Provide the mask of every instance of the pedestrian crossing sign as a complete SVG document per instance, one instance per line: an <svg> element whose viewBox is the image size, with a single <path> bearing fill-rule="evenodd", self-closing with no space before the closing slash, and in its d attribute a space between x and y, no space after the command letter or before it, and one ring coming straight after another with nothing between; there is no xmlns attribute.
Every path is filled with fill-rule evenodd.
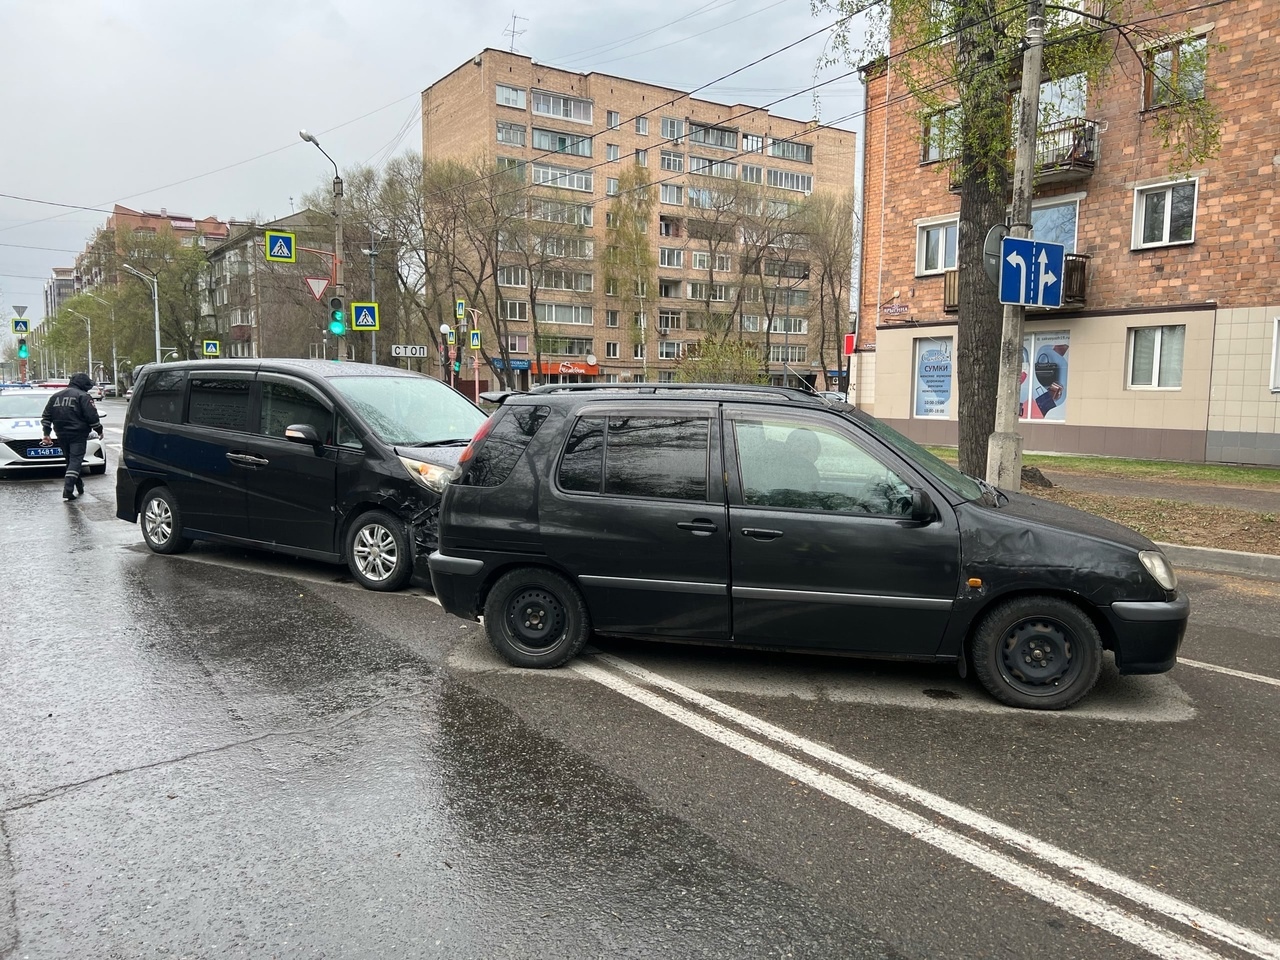
<svg viewBox="0 0 1280 960"><path fill-rule="evenodd" d="M296 237L294 233L278 231L264 231L264 256L266 260L276 262L296 262Z"/></svg>
<svg viewBox="0 0 1280 960"><path fill-rule="evenodd" d="M220 356L220 341L216 340L203 340L203 356L208 357L216 357Z"/></svg>
<svg viewBox="0 0 1280 960"><path fill-rule="evenodd" d="M377 302L354 302L350 305L351 313L351 326L353 330L376 331L380 329L379 306Z"/></svg>
<svg viewBox="0 0 1280 960"><path fill-rule="evenodd" d="M12 318L12 332L16 335L24 335L30 332L29 327L30 321L25 319Z"/></svg>
<svg viewBox="0 0 1280 960"><path fill-rule="evenodd" d="M477 330L470 331L470 349L475 350L481 350L481 332Z"/></svg>

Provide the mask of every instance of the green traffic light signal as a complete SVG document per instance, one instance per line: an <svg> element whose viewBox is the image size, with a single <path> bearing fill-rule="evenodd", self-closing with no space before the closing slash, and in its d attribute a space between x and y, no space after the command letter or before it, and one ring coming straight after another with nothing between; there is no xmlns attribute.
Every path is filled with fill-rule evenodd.
<svg viewBox="0 0 1280 960"><path fill-rule="evenodd" d="M29 348L25 338L20 338L18 344L18 350L17 355L19 359L28 359L29 355Z"/></svg>
<svg viewBox="0 0 1280 960"><path fill-rule="evenodd" d="M330 315L328 327L330 333L335 336L344 336L347 329L345 308L342 298L336 296L329 299Z"/></svg>

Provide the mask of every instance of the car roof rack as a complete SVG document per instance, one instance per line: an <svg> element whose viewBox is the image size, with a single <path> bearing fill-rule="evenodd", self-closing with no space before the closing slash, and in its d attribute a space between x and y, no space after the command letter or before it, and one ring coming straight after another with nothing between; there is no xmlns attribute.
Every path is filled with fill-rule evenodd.
<svg viewBox="0 0 1280 960"><path fill-rule="evenodd" d="M705 383L644 382L640 383L584 383L539 385L528 392L535 395L555 393L594 392L623 392L633 394L652 394L678 392L692 392L737 393L777 399L799 400L811 403L816 401L825 404L825 399L815 394L792 388L768 385L743 384Z"/></svg>

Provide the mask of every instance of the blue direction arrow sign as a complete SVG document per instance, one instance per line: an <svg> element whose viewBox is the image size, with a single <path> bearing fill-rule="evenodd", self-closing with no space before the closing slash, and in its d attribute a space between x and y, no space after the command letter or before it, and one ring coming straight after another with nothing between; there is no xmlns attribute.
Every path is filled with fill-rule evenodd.
<svg viewBox="0 0 1280 960"><path fill-rule="evenodd" d="M296 262L296 237L294 233L279 231L264 231L264 256L266 260L277 262Z"/></svg>
<svg viewBox="0 0 1280 960"><path fill-rule="evenodd" d="M203 340L203 356L208 357L216 357L220 356L220 341L216 340Z"/></svg>
<svg viewBox="0 0 1280 960"><path fill-rule="evenodd" d="M13 334L20 335L30 333L29 329L30 321L24 319L12 318L12 330Z"/></svg>
<svg viewBox="0 0 1280 960"><path fill-rule="evenodd" d="M375 302L352 302L351 307L351 326L353 330L379 331L379 305Z"/></svg>
<svg viewBox="0 0 1280 960"><path fill-rule="evenodd" d="M1044 243L1022 238L1005 237L1001 244L1000 283L1000 302L1006 304L1046 307L1061 307L1065 249L1062 244Z"/></svg>

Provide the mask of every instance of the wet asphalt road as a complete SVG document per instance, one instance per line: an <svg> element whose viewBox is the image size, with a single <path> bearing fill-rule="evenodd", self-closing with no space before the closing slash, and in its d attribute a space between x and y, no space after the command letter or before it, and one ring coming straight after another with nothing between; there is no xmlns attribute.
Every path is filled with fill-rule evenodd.
<svg viewBox="0 0 1280 960"><path fill-rule="evenodd" d="M358 590L339 568L203 545L178 558L149 555L136 528L114 519L114 479L86 478L87 497L63 505L57 478L0 482L0 546L10 611L0 622L0 958L176 957L705 958L808 957L1280 957L1280 628L1276 623L1280 584L1183 573L1195 612L1180 666L1167 676L1122 678L1109 669L1097 691L1074 711L1049 715L1003 709L949 669L610 643L558 672L513 671L490 654L479 626L448 618L420 586L390 597Z"/></svg>

